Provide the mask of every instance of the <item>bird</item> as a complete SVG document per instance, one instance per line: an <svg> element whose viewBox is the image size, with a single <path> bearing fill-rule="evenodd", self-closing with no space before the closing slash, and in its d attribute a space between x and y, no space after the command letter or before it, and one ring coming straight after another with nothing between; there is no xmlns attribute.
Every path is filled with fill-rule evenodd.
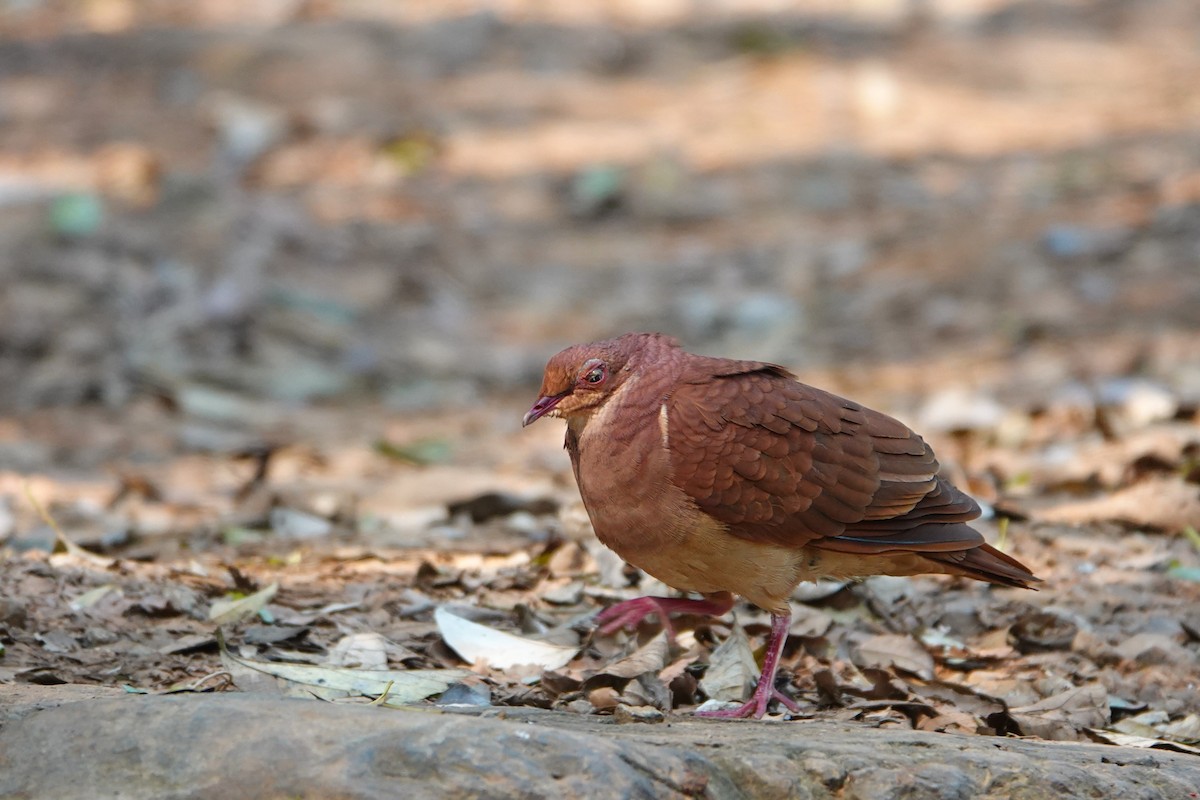
<svg viewBox="0 0 1200 800"><path fill-rule="evenodd" d="M750 699L740 707L698 712L701 716L763 718L775 700L794 713L799 704L774 686L791 618L789 598L800 582L884 575L951 574L1009 587L1032 588L1039 580L1023 563L993 547L968 523L981 515L978 503L943 477L931 446L902 422L853 401L800 382L795 374L774 363L702 356L687 352L675 338L659 333L634 333L566 348L549 359L537 400L523 418L523 428L546 416L566 422L565 445L584 506L598 539L629 563L690 597L642 597L613 604L598 615L602 635L634 627L653 614L671 635L670 614L682 612L718 616L731 610L736 595L771 614L771 627L760 678Z"/></svg>

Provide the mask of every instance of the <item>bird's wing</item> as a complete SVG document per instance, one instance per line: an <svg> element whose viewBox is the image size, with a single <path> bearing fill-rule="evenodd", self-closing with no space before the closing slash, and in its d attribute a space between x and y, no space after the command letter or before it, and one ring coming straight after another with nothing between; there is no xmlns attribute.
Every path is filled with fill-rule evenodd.
<svg viewBox="0 0 1200 800"><path fill-rule="evenodd" d="M853 402L797 382L791 374L776 365L695 357L668 399L668 444L674 481L705 512L728 525L733 536L793 546L813 545L842 552L875 553L896 550L943 552L978 545L983 537L963 523L980 515L976 502L937 476L938 464L931 449L920 437L897 420Z"/></svg>

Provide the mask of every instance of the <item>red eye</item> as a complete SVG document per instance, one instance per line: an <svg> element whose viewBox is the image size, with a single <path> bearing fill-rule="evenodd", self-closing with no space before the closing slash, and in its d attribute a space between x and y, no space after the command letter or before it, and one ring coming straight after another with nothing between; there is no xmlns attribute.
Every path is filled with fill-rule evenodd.
<svg viewBox="0 0 1200 800"><path fill-rule="evenodd" d="M607 370L604 364L598 362L590 365L585 364L585 370L580 376L579 383L594 386L602 384L607 376Z"/></svg>

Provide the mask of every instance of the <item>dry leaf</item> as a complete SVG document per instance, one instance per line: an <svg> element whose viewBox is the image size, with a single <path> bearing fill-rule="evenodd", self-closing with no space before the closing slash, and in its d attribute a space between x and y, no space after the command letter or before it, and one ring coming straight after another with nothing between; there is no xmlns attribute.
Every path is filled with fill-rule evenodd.
<svg viewBox="0 0 1200 800"><path fill-rule="evenodd" d="M256 661L235 656L226 649L220 640L222 662L236 675L238 668L270 676L288 684L304 687L306 691L319 696L360 696L377 698L386 694L385 704L401 705L416 702L444 691L452 684L471 675L466 670L360 670L320 667L311 665Z"/></svg>
<svg viewBox="0 0 1200 800"><path fill-rule="evenodd" d="M342 637L334 646L325 660L328 666L339 668L352 668L366 670L377 670L386 669L388 661L387 655L388 641L376 632L359 632Z"/></svg>
<svg viewBox="0 0 1200 800"><path fill-rule="evenodd" d="M276 582L253 594L237 600L221 599L213 602L208 618L218 626L230 624L258 613L274 597L280 585Z"/></svg>
<svg viewBox="0 0 1200 800"><path fill-rule="evenodd" d="M1092 522L1115 521L1135 526L1170 531L1181 531L1200 522L1200 487L1177 477L1148 479L1100 498L1058 505L1037 512L1034 517L1045 522L1059 522L1078 525Z"/></svg>
<svg viewBox="0 0 1200 800"><path fill-rule="evenodd" d="M652 673L657 674L665 668L668 651L668 644L665 632L661 632L652 639L633 653L603 668L600 674L626 679L633 679L645 673Z"/></svg>
<svg viewBox="0 0 1200 800"><path fill-rule="evenodd" d="M1162 726L1161 731L1164 738L1187 744L1200 744L1200 714L1193 713L1175 722Z"/></svg>
<svg viewBox="0 0 1200 800"><path fill-rule="evenodd" d="M874 668L885 669L892 667L915 675L925 680L932 680L934 676L934 662L932 657L920 643L909 635L888 635L872 636L850 647L851 661L861 668Z"/></svg>
<svg viewBox="0 0 1200 800"><path fill-rule="evenodd" d="M580 648L550 644L542 641L522 637L482 625L457 616L440 606L435 613L435 621L439 631L448 646L467 662L485 664L496 669L505 669L521 665L533 665L549 670L559 669L571 661Z"/></svg>
<svg viewBox="0 0 1200 800"><path fill-rule="evenodd" d="M1006 707L1002 701L979 692L967 686L941 681L935 681L924 683L910 680L909 687L912 692L924 699L949 704L962 711L967 712L981 719L985 718L993 714L1005 711Z"/></svg>
<svg viewBox="0 0 1200 800"><path fill-rule="evenodd" d="M107 594L111 591L121 591L113 584L105 584L88 591L82 594L70 602L70 608L75 611L89 608L94 605Z"/></svg>
<svg viewBox="0 0 1200 800"><path fill-rule="evenodd" d="M1044 739L1074 741L1079 739L1078 730L1085 728L1099 728L1107 726L1110 720L1107 691L1103 685L1095 683L1073 688L1028 706L1011 709L1010 715L1019 727L1023 735L1034 735Z"/></svg>
<svg viewBox="0 0 1200 800"><path fill-rule="evenodd" d="M1148 749L1160 749L1200 756L1200 748L1172 741L1134 735L1107 730L1100 730L1088 728L1084 732L1095 740L1105 743L1121 746Z"/></svg>
<svg viewBox="0 0 1200 800"><path fill-rule="evenodd" d="M741 626L735 624L729 637L713 651L708 668L700 682L700 687L711 700L742 702L752 690L759 673L759 669L747 638Z"/></svg>

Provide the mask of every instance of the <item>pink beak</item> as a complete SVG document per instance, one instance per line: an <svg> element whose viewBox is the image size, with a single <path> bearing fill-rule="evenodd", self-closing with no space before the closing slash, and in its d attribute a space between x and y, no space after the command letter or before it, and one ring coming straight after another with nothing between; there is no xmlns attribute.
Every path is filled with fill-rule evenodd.
<svg viewBox="0 0 1200 800"><path fill-rule="evenodd" d="M529 411L523 416L523 427L526 427L555 408L558 404L566 395L547 396L540 397Z"/></svg>

